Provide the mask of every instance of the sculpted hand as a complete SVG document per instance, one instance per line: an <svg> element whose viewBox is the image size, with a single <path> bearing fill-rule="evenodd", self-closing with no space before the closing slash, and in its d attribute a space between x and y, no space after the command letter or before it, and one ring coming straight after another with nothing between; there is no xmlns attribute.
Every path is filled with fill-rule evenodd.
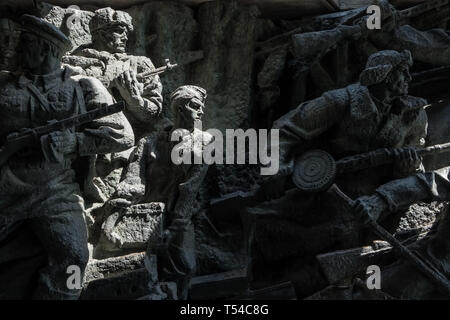
<svg viewBox="0 0 450 320"><path fill-rule="evenodd" d="M52 162L61 162L65 159L64 155L75 153L77 150L77 138L75 134L69 130L65 130L63 131L59 131L53 132L47 135L42 136L40 140L41 142L41 148L44 155L47 161Z"/></svg>
<svg viewBox="0 0 450 320"><path fill-rule="evenodd" d="M75 152L77 149L77 139L75 134L69 130L65 130L63 131L59 131L53 132L49 134L49 141L52 147L58 152L62 154L69 154Z"/></svg>
<svg viewBox="0 0 450 320"><path fill-rule="evenodd" d="M140 104L144 102L141 96L143 92L143 85L137 80L135 71L125 70L116 80L116 87L119 89L120 93L127 103L132 104Z"/></svg>
<svg viewBox="0 0 450 320"><path fill-rule="evenodd" d="M400 176L407 176L418 171L421 168L422 160L414 148L402 148L394 150L395 164L394 169L396 174Z"/></svg>

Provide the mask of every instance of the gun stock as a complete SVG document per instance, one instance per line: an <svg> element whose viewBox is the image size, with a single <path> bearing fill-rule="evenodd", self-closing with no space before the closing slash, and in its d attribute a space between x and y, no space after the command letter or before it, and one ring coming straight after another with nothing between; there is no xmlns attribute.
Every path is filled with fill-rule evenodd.
<svg viewBox="0 0 450 320"><path fill-rule="evenodd" d="M410 8L399 11L397 18L400 24L408 24L411 18L416 18L434 11L437 13L445 6L450 5L450 0L427 0L425 2Z"/></svg>

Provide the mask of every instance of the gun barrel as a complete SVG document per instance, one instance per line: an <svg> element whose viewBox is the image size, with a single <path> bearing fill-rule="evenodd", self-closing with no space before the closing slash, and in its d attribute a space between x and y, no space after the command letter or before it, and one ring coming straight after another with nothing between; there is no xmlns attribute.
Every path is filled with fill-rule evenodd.
<svg viewBox="0 0 450 320"><path fill-rule="evenodd" d="M341 174L346 173L353 172L378 166L380 165L392 163L395 160L394 155L396 149L391 149L385 148L357 155L351 156L346 157L341 159L336 162L336 166L337 174ZM419 156L424 156L433 154L437 154L446 152L450 152L450 143L445 143L422 148L416 148L416 152L417 152ZM400 150L404 148L400 148Z"/></svg>
<svg viewBox="0 0 450 320"><path fill-rule="evenodd" d="M374 232L380 236L384 240L388 242L396 249L402 257L408 260L415 265L417 269L430 279L437 287L440 291L450 297L450 283L446 277L439 270L435 268L430 266L421 259L405 246L403 244L377 223L375 221L371 221L370 224L372 227Z"/></svg>
<svg viewBox="0 0 450 320"><path fill-rule="evenodd" d="M90 122L97 119L125 110L125 103L122 101L110 105L106 105L89 111L85 113L79 114L66 119L60 120L50 124L38 127L17 134L12 137L13 140L30 134L30 130L34 134L38 136L44 135L56 130L62 130L74 126L76 127Z"/></svg>
<svg viewBox="0 0 450 320"><path fill-rule="evenodd" d="M418 16L427 12L434 9L438 10L440 8L446 5L450 4L450 0L427 0L425 2L410 8L402 10L398 13L399 20L406 20L410 18Z"/></svg>
<svg viewBox="0 0 450 320"><path fill-rule="evenodd" d="M450 151L450 143L443 143L445 144L440 144L424 148L418 149L417 152L420 156L423 156L431 154L437 154L441 153L448 152Z"/></svg>
<svg viewBox="0 0 450 320"><path fill-rule="evenodd" d="M36 143L36 140L40 137L55 131L62 130L73 127L77 127L95 120L124 110L126 104L122 101L111 105L106 105L78 115L42 126L26 130L22 132L10 135L6 140L5 145L0 150L0 166L7 162L10 157L19 151L27 147L31 144Z"/></svg>
<svg viewBox="0 0 450 320"><path fill-rule="evenodd" d="M144 72L137 75L137 76L139 79L143 79L156 75L166 72L168 70L170 70L178 66L178 64L168 64L170 65L163 66L158 68L154 70Z"/></svg>

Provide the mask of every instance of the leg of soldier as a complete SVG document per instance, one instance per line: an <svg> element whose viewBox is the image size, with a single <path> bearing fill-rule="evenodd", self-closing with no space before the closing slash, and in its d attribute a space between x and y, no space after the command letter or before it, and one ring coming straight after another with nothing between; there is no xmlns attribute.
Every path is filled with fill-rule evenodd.
<svg viewBox="0 0 450 320"><path fill-rule="evenodd" d="M188 219L178 219L173 221L168 231L168 239L166 239L164 246L160 248L158 255L158 267L162 278L165 279L177 282L177 286L178 298L182 300L186 300L188 296L189 283L196 269L195 239L194 236L195 235L193 223Z"/></svg>
<svg viewBox="0 0 450 320"><path fill-rule="evenodd" d="M50 197L39 206L40 211L45 210L44 213L30 220L30 225L32 229L45 248L48 255L48 263L46 267L41 270L38 286L33 295L34 299L78 299L80 292L85 268L89 258L89 254L87 244L87 229L83 214L84 206L82 198L77 193L73 185L67 184L64 192ZM72 274L74 282L68 281ZM67 269L72 266L73 269Z"/></svg>
<svg viewBox="0 0 450 320"><path fill-rule="evenodd" d="M15 176L8 166L4 166L0 171L0 195L1 193L0 202L0 242L7 238L14 230L20 226L27 217L31 207L32 207L33 201L31 195L33 190L32 186L25 183Z"/></svg>

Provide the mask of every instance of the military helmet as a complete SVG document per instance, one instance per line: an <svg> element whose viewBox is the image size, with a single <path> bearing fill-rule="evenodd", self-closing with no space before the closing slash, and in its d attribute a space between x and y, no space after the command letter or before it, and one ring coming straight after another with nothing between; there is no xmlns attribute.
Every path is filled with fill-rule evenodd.
<svg viewBox="0 0 450 320"><path fill-rule="evenodd" d="M400 52L392 50L384 50L371 55L368 59L365 70L361 73L360 78L360 83L365 86L368 86L380 83L384 81L393 69L394 70L397 66L404 64L412 67L413 61L410 51L406 50Z"/></svg>
<svg viewBox="0 0 450 320"><path fill-rule="evenodd" d="M204 104L206 100L207 94L206 90L200 87L192 85L185 85L177 88L170 96L171 107L172 111L176 112L175 108L181 103L184 103L193 99L195 99Z"/></svg>
<svg viewBox="0 0 450 320"><path fill-rule="evenodd" d="M109 7L105 8L99 9L94 12L94 15L90 21L89 26L92 34L98 30L106 28L117 25L124 26L128 29L129 32L133 31L133 27L132 20L131 16L126 12L117 10L116 10Z"/></svg>
<svg viewBox="0 0 450 320"><path fill-rule="evenodd" d="M170 96L170 98L171 102L172 102L179 99L189 99L196 98L203 103L205 103L207 95L206 90L200 87L192 85L185 85L176 89Z"/></svg>
<svg viewBox="0 0 450 320"><path fill-rule="evenodd" d="M28 14L25 14L20 17L21 29L22 32L31 33L38 36L55 45L64 53L70 50L72 46L72 44L68 37L55 26L45 20Z"/></svg>

